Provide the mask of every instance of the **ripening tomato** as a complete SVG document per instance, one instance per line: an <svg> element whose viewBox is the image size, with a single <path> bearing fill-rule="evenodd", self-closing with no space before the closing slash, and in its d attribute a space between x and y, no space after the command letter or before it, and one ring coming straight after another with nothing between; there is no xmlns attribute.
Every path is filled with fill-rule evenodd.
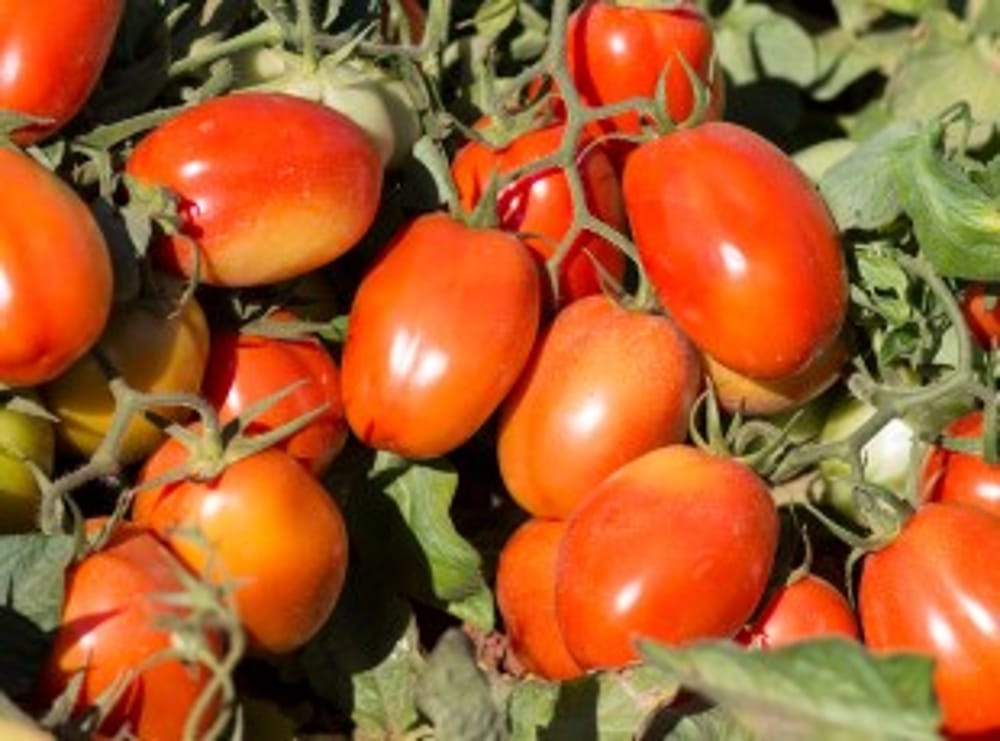
<svg viewBox="0 0 1000 741"><path fill-rule="evenodd" d="M190 711L211 678L205 667L186 666L176 658L151 661L155 655L172 649L172 635L159 624L162 620L185 613L159 598L184 591L179 575L182 566L149 531L131 524L120 524L102 550L92 553L68 569L62 617L37 693L40 701L47 706L69 686L77 674L83 672L83 683L75 704L76 711L84 711L131 672L137 672L99 730L110 737L129 723L131 734L146 741L172 741L181 738ZM214 719L212 712L206 714L200 726L203 733ZM101 522L90 521L87 529L95 533ZM210 646L215 637L206 636Z"/></svg>
<svg viewBox="0 0 1000 741"><path fill-rule="evenodd" d="M983 348L988 349L1000 343L1000 298L994 285L989 287L980 283L976 283L969 286L961 296L961 306L963 314L970 330L977 343Z"/></svg>
<svg viewBox="0 0 1000 741"><path fill-rule="evenodd" d="M531 352L539 320L541 282L530 252L515 236L497 230L471 228L446 215L437 212L416 218L398 233L360 285L352 307L342 361L342 393L350 428L365 444L411 458L427 458L442 455L468 440L497 408L515 382Z"/></svg>
<svg viewBox="0 0 1000 741"><path fill-rule="evenodd" d="M762 648L771 648L816 638L838 636L857 640L859 636L856 616L846 597L826 580L813 574L806 575L778 589L758 617L737 636L737 642Z"/></svg>
<svg viewBox="0 0 1000 741"><path fill-rule="evenodd" d="M140 301L115 310L98 346L129 386L144 393L197 393L200 388L209 353L209 331L204 313L196 300L190 297L181 308L171 301ZM115 402L101 367L95 359L88 356L80 360L43 389L47 405L60 420L56 428L58 439L66 448L81 456L90 456L95 452L110 429L115 413ZM149 454L163 441L164 434L161 429L138 414L133 417L123 436L118 460L124 463L136 462ZM154 408L156 415L172 421L182 421L190 415L190 409L176 406Z"/></svg>
<svg viewBox="0 0 1000 741"><path fill-rule="evenodd" d="M232 463L218 477L204 482L190 479L141 491L134 501L133 520L154 530L193 571L218 582L239 582L235 595L238 611L254 650L278 655L295 649L311 638L331 614L343 585L347 561L347 534L343 518L331 495L307 470L283 451L271 448ZM140 484L183 464L188 452L176 439L170 438L148 459L140 475ZM191 529L201 530L203 541L191 538Z"/></svg>
<svg viewBox="0 0 1000 741"><path fill-rule="evenodd" d="M112 267L107 247L93 216L77 195L54 175L27 156L11 148L0 148L0 179L6 191L19 196L0 199L0 288L0 383L18 386L34 386L58 376L96 342L110 313L112 297Z"/></svg>
<svg viewBox="0 0 1000 741"><path fill-rule="evenodd" d="M320 104L289 95L270 93L238 93L211 99L184 111L160 126L138 144L127 162L127 172L143 184L167 187L179 196L180 230L157 241L152 253L159 264L172 272L190 277L197 266L202 283L226 286L245 286L271 283L305 273L333 260L358 242L373 221L379 203L382 175L380 156L363 130L343 115Z"/></svg>
<svg viewBox="0 0 1000 741"><path fill-rule="evenodd" d="M747 621L763 594L774 558L779 528L777 512L767 487L750 468L734 460L710 455L692 447L678 445L657 449L625 465L593 490L570 516L557 559L556 604L558 622L571 654L583 668L617 667L637 659L633 639L644 636L674 645L701 638L730 637Z"/></svg>
<svg viewBox="0 0 1000 741"><path fill-rule="evenodd" d="M751 377L777 378L801 371L835 340L844 321L847 305L847 275L836 227L819 194L785 154L754 132L730 123L712 122L657 138L636 150L629 158L624 175L625 202L642 265L662 304L698 347L731 370Z"/></svg>
<svg viewBox="0 0 1000 741"><path fill-rule="evenodd" d="M701 385L701 365L692 346L667 317L626 310L604 295L584 298L564 308L536 345L535 354L504 405L499 428L497 447L503 481L516 502L537 517L566 518L580 499L615 470L650 450L685 440L690 411Z"/></svg>
<svg viewBox="0 0 1000 741"><path fill-rule="evenodd" d="M246 332L219 331L213 334L203 389L204 396L219 412L223 423L235 418L249 407L293 384L301 384L296 389L255 418L246 429L247 435L261 434L290 422L324 405L328 408L322 415L291 436L283 439L278 445L317 476L326 470L345 444L348 430L340 394L340 371L329 353L316 338L304 337L293 340L262 336ZM281 313L275 319L289 316Z"/></svg>
<svg viewBox="0 0 1000 741"><path fill-rule="evenodd" d="M43 118L49 122L27 126L17 131L13 138L19 145L26 146L52 134L66 123L80 110L97 82L111 49L124 7L124 0L37 0L31 3L10 1L0 4L0 109L15 111Z"/></svg>
<svg viewBox="0 0 1000 741"><path fill-rule="evenodd" d="M945 731L954 734L1000 732L1000 572L991 566L1000 562L1000 517L962 504L929 503L920 508L889 545L864 557L859 595L859 615L866 644L878 652L912 651L928 655L935 660L934 686L943 711Z"/></svg>
<svg viewBox="0 0 1000 741"><path fill-rule="evenodd" d="M528 671L546 679L563 680L579 676L584 672L569 654L556 621L555 600L556 555L566 524L561 521L534 519L522 525L505 544L500 554L496 579L496 593L499 610L503 618L511 650Z"/></svg>
<svg viewBox="0 0 1000 741"><path fill-rule="evenodd" d="M932 449L922 470L923 494L929 500L968 504L1000 516L1000 463L989 464L978 453L966 453L938 447ZM973 411L952 422L945 430L945 434L955 438L980 440L984 432L984 420L982 411Z"/></svg>
<svg viewBox="0 0 1000 741"><path fill-rule="evenodd" d="M38 529L38 517L41 492L38 483L26 462L31 462L47 475L51 474L54 462L55 438L52 422L45 417L19 411L8 406L0 406L0 533L6 534L28 532ZM39 403L33 394L28 396L31 401Z"/></svg>
<svg viewBox="0 0 1000 741"><path fill-rule="evenodd" d="M551 259L560 241L574 224L573 201L568 181L561 170L552 167L510 184L497 193L497 213L500 229L522 233L524 242L543 259ZM552 125L523 134L503 149L493 150L485 143L474 141L467 143L456 155L451 168L463 207L470 212L485 194L491 178L509 173L536 160L551 155L559 148L565 132L564 125ZM574 240L559 269L559 298L561 304L602 290L601 271L620 283L625 271L625 257L613 244L585 230ZM626 221L617 178L605 153L599 148L591 147L577 162L588 208L594 216L620 231L625 231ZM579 145L582 152L587 146L587 140L582 138Z"/></svg>

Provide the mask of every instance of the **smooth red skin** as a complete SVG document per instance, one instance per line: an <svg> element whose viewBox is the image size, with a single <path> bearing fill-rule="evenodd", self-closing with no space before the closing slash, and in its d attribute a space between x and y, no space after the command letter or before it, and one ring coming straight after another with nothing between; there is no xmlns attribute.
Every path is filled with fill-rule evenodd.
<svg viewBox="0 0 1000 741"><path fill-rule="evenodd" d="M559 169L551 168L510 184L498 194L498 214L500 228L524 234L523 241L544 260L551 258L557 246L573 224L573 202L568 181ZM493 176L509 173L525 165L554 153L559 147L565 132L565 126L554 125L526 133L501 150L492 150L484 143L471 141L455 155L452 171L463 207L470 212L482 198ZM614 245L585 230L574 241L560 266L559 277L559 304L565 304L583 296L600 292L602 288L601 271L620 283L625 272L625 257ZM605 153L600 148L592 148L577 161L589 211L597 218L622 232L626 227L626 219L617 177Z"/></svg>
<svg viewBox="0 0 1000 741"><path fill-rule="evenodd" d="M108 250L95 220L82 200L66 184L27 156L11 148L0 148L0 181L14 197L0 198L0 303L0 383L18 386L32 386L48 381L63 372L98 340L110 313L112 298L112 269Z"/></svg>
<svg viewBox="0 0 1000 741"><path fill-rule="evenodd" d="M920 508L890 545L865 557L859 591L859 614L865 642L875 651L916 651L935 658L934 686L944 714L944 729L949 733L1000 732L1000 602L1000 572L991 567L1000 560L1000 518L972 507L957 504L929 503Z"/></svg>
<svg viewBox="0 0 1000 741"><path fill-rule="evenodd" d="M791 160L769 142L746 128L724 122L713 122L657 138L636 150L627 161L624 177L625 203L643 267L659 298L683 330L701 349L732 370L752 377L775 378L791 375L802 369L834 341L844 321L847 304L847 276L837 230L822 199Z"/></svg>
<svg viewBox="0 0 1000 741"><path fill-rule="evenodd" d="M978 283L969 286L961 297L961 307L968 326L978 344L985 349L989 349L1000 342L1000 299L999 297L990 309L987 305L986 286Z"/></svg>
<svg viewBox="0 0 1000 741"><path fill-rule="evenodd" d="M830 637L859 638L858 624L853 610L844 595L825 580L813 574L808 574L790 584L782 586L754 622L737 636L738 642L763 648L774 648L816 638Z"/></svg>
<svg viewBox="0 0 1000 741"><path fill-rule="evenodd" d="M308 642L331 614L340 594L346 572L348 537L341 513L330 495L305 468L285 453L272 447L230 465L215 479L204 482L188 480L140 491L133 505L133 521L154 530L192 570L216 582L239 581L234 600L255 653L284 654ZM172 437L149 458L139 477L140 484L183 464L188 454L184 447ZM209 552L184 532L196 528L201 530L215 557L209 564Z"/></svg>
<svg viewBox="0 0 1000 741"><path fill-rule="evenodd" d="M205 398L219 411L221 421L227 422L237 417L250 406L294 384L299 384L295 390L257 416L247 428L247 434L262 434L291 422L324 405L328 408L322 415L291 436L284 439L277 445L316 475L322 475L343 448L348 432L340 390L340 372L331 354L314 338L289 340L235 332L218 332L213 335L202 391Z"/></svg>
<svg viewBox="0 0 1000 741"><path fill-rule="evenodd" d="M124 0L36 0L30 3L8 0L0 6L0 108L49 119L49 123L33 125L18 130L12 137L19 145L26 146L53 134L70 120L83 106L96 84L110 52L124 7Z"/></svg>
<svg viewBox="0 0 1000 741"><path fill-rule="evenodd" d="M1000 516L1000 464L988 464L978 454L953 451L943 448L934 448L929 455L921 474L926 498L935 501L967 504ZM946 434L955 438L981 439L983 432L983 412L974 410L953 422L946 428Z"/></svg>
<svg viewBox="0 0 1000 741"><path fill-rule="evenodd" d="M651 450L686 439L689 413L701 386L701 366L696 351L667 317L626 310L604 295L584 298L564 308L538 342L532 359L503 407L496 447L505 486L519 505L537 517L567 518L580 499L621 466Z"/></svg>
<svg viewBox="0 0 1000 741"><path fill-rule="evenodd" d="M715 457L691 447L678 445L657 449L627 464L593 490L571 515L557 559L556 604L558 622L572 656L585 668L609 668L625 665L638 659L633 640L644 637L676 645L698 639L731 636L746 622L762 597L772 565L778 536L778 517L767 487L749 467L730 459Z"/></svg>
<svg viewBox="0 0 1000 741"><path fill-rule="evenodd" d="M511 650L529 672L550 680L566 680L582 675L583 671L569 653L556 620L555 597L556 555L565 527L564 521L533 519L523 524L505 544L500 554L496 579L496 595Z"/></svg>
<svg viewBox="0 0 1000 741"><path fill-rule="evenodd" d="M37 691L40 702L46 707L65 690L77 672L86 668L80 694L74 708L79 712L91 706L128 671L134 670L157 653L171 649L171 635L155 625L175 612L153 597L184 590L176 571L181 567L164 546L147 530L125 523L118 528L106 547L68 568L66 579L66 595L60 625ZM206 669L189 667L174 659L151 664L134 679L100 730L109 737L129 723L134 736L150 741L172 741L181 738L187 715L211 677ZM213 720L211 712L205 717L203 729Z"/></svg>
<svg viewBox="0 0 1000 741"><path fill-rule="evenodd" d="M193 273L196 248L200 255L200 282L216 285L241 286L268 284L300 275L328 263L355 245L371 224L378 208L382 179L381 158L363 130L345 116L318 103L283 94L237 93L212 99L186 110L159 127L139 143L127 162L127 172L145 184L165 186L180 196L181 233L156 241L152 255L162 268L188 277Z"/></svg>
<svg viewBox="0 0 1000 741"><path fill-rule="evenodd" d="M359 287L353 304L342 359L342 393L348 420L354 434L367 445L411 458L431 458L448 452L468 440L490 416L510 390L529 357L539 322L541 281L530 251L514 236L497 230L469 228L443 213L420 216L399 232Z"/></svg>

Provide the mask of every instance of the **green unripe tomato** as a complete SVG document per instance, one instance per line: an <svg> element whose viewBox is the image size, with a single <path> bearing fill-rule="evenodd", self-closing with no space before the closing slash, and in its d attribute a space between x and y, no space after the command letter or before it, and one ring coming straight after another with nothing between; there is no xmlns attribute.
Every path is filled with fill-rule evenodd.
<svg viewBox="0 0 1000 741"><path fill-rule="evenodd" d="M47 474L51 473L54 456L54 435L52 423L43 417L6 408L0 408L0 533L7 534L29 532L36 529L40 494L39 488L26 461L31 461Z"/></svg>

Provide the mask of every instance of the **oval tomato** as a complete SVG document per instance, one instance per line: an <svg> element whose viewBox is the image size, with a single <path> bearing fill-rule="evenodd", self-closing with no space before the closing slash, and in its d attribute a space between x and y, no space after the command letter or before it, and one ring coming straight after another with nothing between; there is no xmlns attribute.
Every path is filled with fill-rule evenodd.
<svg viewBox="0 0 1000 741"><path fill-rule="evenodd" d="M158 263L172 272L190 277L198 260L200 281L212 285L243 286L271 283L307 272L334 259L357 243L373 221L379 203L382 173L379 155L365 133L348 118L317 103L282 94L240 93L212 99L186 110L156 129L137 145L127 163L127 172L143 183L167 187L179 196L180 231L157 241L152 252Z"/></svg>
<svg viewBox="0 0 1000 741"><path fill-rule="evenodd" d="M0 327L0 383L18 386L34 386L58 376L96 342L110 313L112 297L112 269L109 254L99 228L87 207L67 185L27 156L10 148L0 148L0 180L9 193L17 193L19 197L0 199L0 228L5 236L0 242ZM52 273L58 267L58 280Z"/></svg>
<svg viewBox="0 0 1000 741"><path fill-rule="evenodd" d="M968 504L1000 516L1000 463L992 464L985 462L979 454L955 451L937 447L930 452L922 471L923 493L927 499L945 502ZM973 411L952 422L944 431L949 436L962 439L980 439L984 433L984 420L982 411Z"/></svg>
<svg viewBox="0 0 1000 741"><path fill-rule="evenodd" d="M365 444L417 459L442 455L468 440L496 409L515 382L530 353L539 322L540 278L529 251L516 237L496 230L470 228L443 214L437 213L419 217L400 231L360 285L352 307L342 362L342 394L350 427Z"/></svg>
<svg viewBox="0 0 1000 741"><path fill-rule="evenodd" d="M160 621L183 613L158 597L183 591L178 562L150 532L130 524L119 526L103 549L89 555L68 569L61 623L56 632L50 655L39 684L38 697L47 706L67 688L77 674L83 672L83 682L74 707L80 711L94 704L102 693L110 690L131 671L137 672L99 730L110 736L122 730L126 723L134 736L151 741L170 741L182 737L187 717L200 694L210 681L210 673L203 667L187 666L175 658L152 661L153 657L172 648L172 635L160 626ZM203 733L214 719L209 712L202 720ZM97 523L91 522L88 529L96 530Z"/></svg>
<svg viewBox="0 0 1000 741"><path fill-rule="evenodd" d="M572 656L585 668L621 666L638 658L632 641L637 637L646 637L674 645L701 638L732 636L747 621L763 594L772 565L778 537L778 517L767 487L749 467L730 459L716 457L687 446L672 446L650 452L615 472L588 495L570 517L557 560L556 605L558 622Z"/></svg>
<svg viewBox="0 0 1000 741"><path fill-rule="evenodd" d="M281 654L299 647L315 634L332 612L343 585L347 561L347 533L340 511L330 494L306 469L281 450L269 449L230 464L220 475L209 481L186 480L141 491L134 501L133 520L154 530L191 569L216 582L238 582L234 600L252 647L259 652ZM172 437L152 455L141 472L140 484L184 463L188 451ZM197 542L187 531L200 529L205 543Z"/></svg>
<svg viewBox="0 0 1000 741"><path fill-rule="evenodd" d="M950 733L1000 733L1000 599L1000 572L987 566L1000 562L1000 518L975 508L956 504L930 503L919 509L889 545L864 557L859 595L859 613L865 641L875 651L915 651L935 659L934 685L944 716L944 729Z"/></svg>
<svg viewBox="0 0 1000 741"><path fill-rule="evenodd" d="M339 369L327 350L315 338L305 337L288 340L242 332L216 332L212 337L210 353L202 390L206 398L220 413L223 423L236 418L248 407L293 384L301 384L291 393L256 417L246 429L248 435L260 434L279 427L323 405L329 407L322 415L291 436L282 440L279 446L316 475L323 473L341 450L346 441L348 430L341 399Z"/></svg>
<svg viewBox="0 0 1000 741"><path fill-rule="evenodd" d="M547 679L562 680L580 676L583 672L568 652L556 620L555 605L556 555L565 526L565 522L534 519L523 524L505 544L500 554L496 580L496 593L499 610L503 618L511 650L528 671Z"/></svg>
<svg viewBox="0 0 1000 741"><path fill-rule="evenodd" d="M209 332L205 316L198 302L191 297L181 308L170 302L138 302L115 310L98 344L102 352L131 387L145 393L196 393L200 388L209 353ZM56 428L58 438L66 448L82 456L90 456L95 452L109 430L115 413L115 401L107 386L107 380L97 361L91 357L84 357L43 389L47 405L61 419ZM163 440L164 432L139 414L133 418L126 429L118 456L119 461L130 464L150 454ZM169 420L182 421L190 415L190 409L182 407L161 407L154 410L156 414Z"/></svg>
<svg viewBox="0 0 1000 741"><path fill-rule="evenodd" d="M969 328L977 343L986 350L1000 343L1000 298L994 285L988 287L984 284L977 283L969 286L962 294L960 301L962 311Z"/></svg>
<svg viewBox="0 0 1000 741"><path fill-rule="evenodd" d="M705 352L735 372L753 377L777 378L801 371L836 339L845 317L847 304L846 269L835 226L821 198L787 156L753 131L728 123L713 122L660 137L640 147L629 157L624 176L625 202L642 265L659 298L683 331Z"/></svg>
<svg viewBox="0 0 1000 741"><path fill-rule="evenodd" d="M572 226L574 217L572 197L566 177L559 168L550 168L509 184L497 194L497 213L500 229L524 234L523 241L544 260L551 258L560 241ZM470 212L482 199L492 177L508 174L531 162L553 154L560 146L566 128L561 125L552 125L523 134L503 149L493 150L486 144L478 141L469 142L455 155L452 170L463 207ZM559 298L561 304L602 290L601 272L620 282L625 272L625 257L614 245L586 230L575 239L560 266L559 277ZM589 210L597 218L623 232L626 225L618 180L606 155L600 148L591 148L579 157L577 163ZM587 146L586 140L580 140L581 150Z"/></svg>
<svg viewBox="0 0 1000 741"><path fill-rule="evenodd" d="M124 0L77 0L67 3L62 0L43 0L34 3L6 2L0 6L0 108L49 119L46 123L31 125L18 130L12 137L19 145L26 146L54 133L80 110L97 82L111 49L124 6Z"/></svg>
<svg viewBox="0 0 1000 741"><path fill-rule="evenodd" d="M498 456L504 483L516 502L537 517L566 518L579 500L615 470L652 449L685 440L689 414L701 384L701 368L696 352L668 318L624 309L605 296L593 296L574 302L562 310L537 344L534 356L503 407L497 443Z"/></svg>
<svg viewBox="0 0 1000 741"><path fill-rule="evenodd" d="M813 574L806 575L780 588L757 618L737 636L738 642L762 648L771 648L816 638L837 636L854 639L859 637L856 617L847 599L827 581Z"/></svg>
<svg viewBox="0 0 1000 741"><path fill-rule="evenodd" d="M29 461L38 466L46 475L51 474L54 461L55 436L52 423L46 418L0 406L0 533L19 533L38 529L38 512L41 494L38 484L25 461Z"/></svg>

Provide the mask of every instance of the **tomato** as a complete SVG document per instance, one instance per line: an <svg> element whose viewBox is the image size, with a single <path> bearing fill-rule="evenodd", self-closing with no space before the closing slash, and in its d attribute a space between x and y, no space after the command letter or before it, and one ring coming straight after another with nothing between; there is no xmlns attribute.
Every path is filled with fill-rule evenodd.
<svg viewBox="0 0 1000 741"><path fill-rule="evenodd" d="M109 315L112 298L112 269L109 254L99 228L87 207L67 185L27 156L9 148L0 148L0 179L7 191L19 197L0 199L0 223L4 236L0 243L0 375L0 383L18 386L33 386L52 379L85 353L97 340ZM53 268L58 268L58 280L54 279Z"/></svg>
<svg viewBox="0 0 1000 741"><path fill-rule="evenodd" d="M763 648L772 648L815 638L838 636L853 639L859 638L857 622L853 609L842 593L821 577L811 574L806 575L780 588L770 600L758 617L737 636L738 642Z"/></svg>
<svg viewBox="0 0 1000 741"><path fill-rule="evenodd" d="M930 452L922 471L923 495L930 500L968 504L1000 516L1000 463L991 464L984 461L980 454L959 452L937 447ZM945 433L954 438L980 440L984 432L984 420L982 411L973 411L957 419L946 428Z"/></svg>
<svg viewBox="0 0 1000 741"><path fill-rule="evenodd" d="M701 385L701 368L696 352L668 318L624 309L605 296L591 296L575 302L563 309L537 344L534 356L503 407L496 447L505 487L523 508L539 517L567 518L578 501L615 470L652 449L685 440L690 411Z"/></svg>
<svg viewBox="0 0 1000 741"><path fill-rule="evenodd" d="M75 0L69 4L61 0L42 0L34 3L4 2L0 8L0 107L50 120L18 129L13 138L19 144L25 146L55 133L80 110L97 82L111 49L124 6L124 0Z"/></svg>
<svg viewBox="0 0 1000 741"><path fill-rule="evenodd" d="M429 458L444 454L468 440L499 405L513 385L529 357L539 321L541 282L529 250L515 237L497 230L470 228L442 213L419 216L396 235L368 275L362 280L352 306L342 361L342 394L351 430L366 444L412 458Z"/></svg>
<svg viewBox="0 0 1000 741"><path fill-rule="evenodd" d="M333 260L358 242L373 221L380 198L382 170L377 151L362 130L346 117L317 103L282 94L238 93L208 100L182 112L153 131L136 146L127 163L127 172L144 184L168 187L180 197L180 233L165 236L154 244L153 256L163 268L190 277L198 259L200 281L211 285L244 286L270 283L303 274Z"/></svg>
<svg viewBox="0 0 1000 741"><path fill-rule="evenodd" d="M501 551L496 579L496 591L498 606L504 622L511 649L527 670L546 679L563 680L579 676L584 672L569 654L556 621L555 600L556 555L565 527L565 522L534 519L522 525L507 542Z"/></svg>
<svg viewBox="0 0 1000 741"><path fill-rule="evenodd" d="M583 668L620 666L638 658L632 641L640 635L673 645L702 638L732 636L747 620L763 594L773 562L779 530L777 513L767 487L750 468L732 459L716 457L688 446L668 446L651 452L625 465L592 491L570 516L557 559L556 599L557 619L571 654Z"/></svg>
<svg viewBox="0 0 1000 741"><path fill-rule="evenodd" d="M987 286L980 283L976 283L969 286L962 294L960 298L961 309L971 332L977 343L984 349L988 349L1000 343L1000 299L995 286Z"/></svg>
<svg viewBox="0 0 1000 741"><path fill-rule="evenodd" d="M100 349L129 385L143 393L198 393L208 358L209 332L205 316L199 304L192 297L181 308L168 301L137 302L115 310L98 344ZM61 419L56 428L58 439L66 448L81 456L90 456L95 452L109 430L115 413L115 402L98 362L93 357L84 357L43 389L48 407ZM118 458L123 463L135 462L148 455L162 442L164 434L160 428L143 418L141 413L133 418L126 430ZM183 421L191 412L184 407L159 407L154 410L156 414L172 421Z"/></svg>
<svg viewBox="0 0 1000 741"><path fill-rule="evenodd" d="M865 642L876 652L914 651L935 659L934 686L943 711L945 731L952 733L1000 732L1000 596L1000 573L989 567L1000 559L1000 518L975 508L957 504L932 503L922 506L890 544L864 558L859 595L859 614Z"/></svg>
<svg viewBox="0 0 1000 741"><path fill-rule="evenodd" d="M328 491L303 467L281 450L268 449L230 464L218 477L208 481L187 480L141 491L134 501L133 520L154 530L191 569L216 582L237 582L235 600L252 648L261 653L282 654L297 648L313 636L333 611L343 585L347 561L347 534L341 513ZM140 484L182 464L188 452L172 437L149 458L140 475ZM183 530L200 529L207 548Z"/></svg>
<svg viewBox="0 0 1000 741"><path fill-rule="evenodd" d="M54 461L55 438L52 423L46 418L0 406L0 534L27 532L38 529L38 511L41 495L39 487L25 460L33 462L46 475L51 474Z"/></svg>
<svg viewBox="0 0 1000 741"><path fill-rule="evenodd" d="M348 430L340 394L340 372L329 352L314 338L287 340L241 332L216 332L213 336L203 388L204 397L219 410L222 421L234 419L252 405L293 384L306 382L257 417L246 429L247 434L260 434L281 426L325 404L328 410L293 435L285 439L278 445L317 476L326 470L345 444Z"/></svg>
<svg viewBox="0 0 1000 741"><path fill-rule="evenodd" d="M727 123L712 122L657 138L639 148L629 157L624 176L625 202L642 265L661 302L700 349L737 373L759 378L777 378L801 371L836 339L845 318L847 303L847 277L837 230L820 196L787 156L764 139L746 128Z"/></svg>
<svg viewBox="0 0 1000 741"><path fill-rule="evenodd" d="M11 719L0 719L0 737L7 741L55 741L55 736L41 728L19 720Z"/></svg>
<svg viewBox="0 0 1000 741"><path fill-rule="evenodd" d="M524 242L543 259L549 259L574 222L572 198L568 181L560 168L551 168L509 184L497 194L497 215L501 229L523 233ZM531 162L553 154L560 146L566 128L561 125L552 125L523 134L502 150L492 150L487 144L476 141L469 142L455 155L452 170L463 207L470 212L484 195L492 177L510 173ZM589 232L583 232L574 240L559 269L559 296L561 304L602 290L601 271L620 283L625 271L625 257L614 245ZM625 231L625 215L617 178L605 153L600 148L593 148L578 158L577 164L584 189L588 208L594 216L620 231ZM588 145L585 139L580 142L581 151Z"/></svg>
<svg viewBox="0 0 1000 741"><path fill-rule="evenodd" d="M202 667L187 666L175 658L153 661L153 657L172 648L172 635L158 624L164 619L184 613L157 598L184 591L178 572L182 568L161 543L145 529L129 524L119 526L103 549L89 555L68 569L61 623L56 632L51 653L40 680L38 696L46 706L66 689L77 673L83 672L84 680L74 708L79 712L90 706L131 671L138 672L99 729L110 737L129 723L132 734L147 741L170 741L181 738L189 712L209 681L209 672ZM214 719L209 712L202 722L203 733ZM96 521L87 524L92 531L99 525Z"/></svg>

